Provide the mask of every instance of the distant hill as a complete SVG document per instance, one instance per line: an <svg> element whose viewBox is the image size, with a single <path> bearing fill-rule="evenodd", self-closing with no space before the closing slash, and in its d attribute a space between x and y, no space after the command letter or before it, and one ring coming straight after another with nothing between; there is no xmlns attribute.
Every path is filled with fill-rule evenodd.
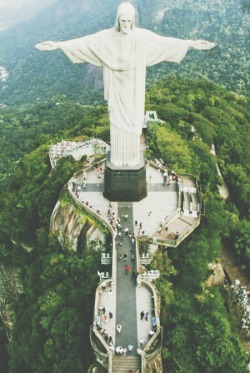
<svg viewBox="0 0 250 373"><path fill-rule="evenodd" d="M39 52L33 47L36 43L45 40L64 40L92 33L113 26L117 7L120 0L59 0L42 11L28 22L0 33L0 64L6 67L9 73L9 78L7 82L0 82L0 102L8 105L29 102L40 101L58 94L66 94L70 98L85 103L101 102L102 98L102 73L89 65L72 65L68 59L59 51L51 52ZM244 94L249 93L249 68L248 64L250 47L249 35L250 23L249 14L242 11L241 4L238 0L216 0L212 3L208 1L158 0L153 2L149 0L138 0L133 2L138 12L138 18L139 26L153 30L159 34L189 39L198 39L202 38L216 42L217 47L207 53L191 51L180 65L163 63L155 67L148 69L148 85L160 79L166 74L177 74L188 77L199 78L204 77L219 83L232 90Z"/></svg>

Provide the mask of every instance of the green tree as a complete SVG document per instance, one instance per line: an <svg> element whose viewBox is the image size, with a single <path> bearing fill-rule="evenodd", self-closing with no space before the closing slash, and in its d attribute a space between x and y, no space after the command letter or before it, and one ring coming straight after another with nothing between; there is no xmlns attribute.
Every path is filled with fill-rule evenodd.
<svg viewBox="0 0 250 373"><path fill-rule="evenodd" d="M235 251L239 259L239 263L241 263L243 269L244 268L250 268L250 239L249 235L250 223L248 220L244 219L240 220L238 220L236 225L232 231L231 232L229 240L231 248L233 248Z"/></svg>
<svg viewBox="0 0 250 373"><path fill-rule="evenodd" d="M184 140L177 134L168 128L166 127L158 127L156 131L156 139L157 145L162 157L166 164L169 169L173 169L177 172L191 172L192 158L188 147Z"/></svg>
<svg viewBox="0 0 250 373"><path fill-rule="evenodd" d="M242 372L246 371L246 361L244 352L237 337L231 327L221 294L218 288L213 288L206 290L207 294L205 298L203 298L202 302L198 301L199 303L198 307L200 311L200 316L198 322L195 326L194 332L196 345L195 350L196 357L202 371L209 373L216 372L230 372L230 373L242 371Z"/></svg>
<svg viewBox="0 0 250 373"><path fill-rule="evenodd" d="M197 140L198 141L192 141L190 145L192 152L193 175L196 176L203 191L209 192L210 191L214 191L214 192L218 191L218 186L221 181L219 177L216 165L216 161L215 157L211 155L208 146L201 141Z"/></svg>
<svg viewBox="0 0 250 373"><path fill-rule="evenodd" d="M241 213L241 215L247 218L249 215L250 208L249 204L250 196L250 184L248 175L243 165L237 164L239 165L230 164L232 165L228 165L225 171L225 180L227 185L228 185L231 197L234 202Z"/></svg>

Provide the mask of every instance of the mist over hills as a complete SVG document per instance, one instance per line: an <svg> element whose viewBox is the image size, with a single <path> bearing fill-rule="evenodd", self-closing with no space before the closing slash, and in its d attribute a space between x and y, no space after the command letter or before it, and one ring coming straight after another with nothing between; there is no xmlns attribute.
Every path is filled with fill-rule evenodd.
<svg viewBox="0 0 250 373"><path fill-rule="evenodd" d="M35 2L32 0L27 0L25 1L16 3L10 2L4 5L0 1L0 30L3 29L12 27L15 25L20 24L27 21L32 18L43 9L52 4L56 0L44 0L41 2Z"/></svg>
<svg viewBox="0 0 250 373"><path fill-rule="evenodd" d="M8 82L0 82L0 102L10 105L44 100L55 95L66 95L71 98L86 103L90 103L102 101L102 71L87 64L73 65L60 51L48 52L37 51L33 46L37 43L44 40L65 40L96 32L102 29L112 27L114 23L117 8L121 0L58 0L27 22L0 33L0 65L5 66L9 74ZM159 65L148 69L148 85L161 79L168 74L177 74L188 77L197 78L204 77L223 85L231 90L244 94L249 93L249 56L250 44L249 40L250 18L248 13L242 11L241 4L236 0L215 0L212 5L209 1L180 0L176 1L157 0L153 2L148 0L133 1L138 13L138 23L140 27L145 27L163 35L178 37L186 39L204 39L213 41L218 45L212 51L204 52L190 51L188 55L180 65L163 63Z"/></svg>

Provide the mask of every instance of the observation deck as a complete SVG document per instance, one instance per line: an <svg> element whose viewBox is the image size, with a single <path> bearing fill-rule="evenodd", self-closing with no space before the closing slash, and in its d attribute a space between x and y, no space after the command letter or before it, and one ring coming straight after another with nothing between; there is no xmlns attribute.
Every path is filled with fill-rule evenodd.
<svg viewBox="0 0 250 373"><path fill-rule="evenodd" d="M102 255L102 262L107 264L107 271L99 272L100 282L96 290L95 306L93 316L93 324L90 330L90 338L97 362L103 367L104 372L115 373L139 370L140 373L147 372L150 367L157 365L157 371L162 372L160 353L162 338L162 329L160 325L160 296L154 284L154 280L160 276L159 271L151 271L146 268L151 261L151 256L160 247L176 247L189 235L193 232L200 223L202 212L202 203L198 186L194 178L188 175L180 175L176 177L168 172L165 178L167 170L148 160L146 165L147 196L139 202L111 202L103 196L104 184L104 174L105 160L76 174L68 183L68 189L75 202L84 210L93 215L104 223L110 232L112 239L111 248L107 248L108 255ZM119 324L122 328L120 332L116 331ZM134 347L129 352L129 346Z"/></svg>

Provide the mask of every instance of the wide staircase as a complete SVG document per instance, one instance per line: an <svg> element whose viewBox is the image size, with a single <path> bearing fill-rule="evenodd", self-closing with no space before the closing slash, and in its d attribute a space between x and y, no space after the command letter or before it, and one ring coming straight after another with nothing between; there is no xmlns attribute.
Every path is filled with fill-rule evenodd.
<svg viewBox="0 0 250 373"><path fill-rule="evenodd" d="M130 371L134 373L138 370L140 371L141 365L141 358L138 356L114 356L113 360L112 361L112 373L129 373Z"/></svg>

